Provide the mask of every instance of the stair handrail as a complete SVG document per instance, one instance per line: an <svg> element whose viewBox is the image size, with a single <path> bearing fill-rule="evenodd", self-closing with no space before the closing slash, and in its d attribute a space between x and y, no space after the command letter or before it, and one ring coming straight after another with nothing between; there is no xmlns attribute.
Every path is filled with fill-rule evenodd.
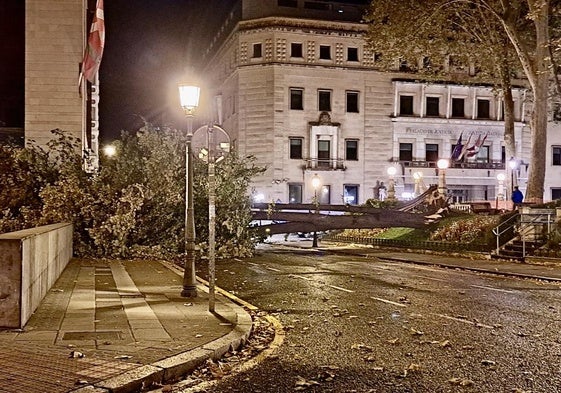
<svg viewBox="0 0 561 393"><path fill-rule="evenodd" d="M536 224L536 222L545 223L541 221L544 216L547 216L547 234L551 233L553 220L552 219L552 213L534 213L524 214L527 216L535 216L529 221L522 223L521 220L521 214L517 213L497 226L492 231L496 236L496 255L499 255L500 251L500 236L504 233L511 229L513 229L519 234L523 233L523 230L531 226ZM526 255L526 241L525 236L520 236L522 241L523 250L522 250L524 258ZM501 230L501 227L512 221L516 221L514 223L510 224ZM516 225L520 224L518 229L516 229Z"/></svg>
<svg viewBox="0 0 561 393"><path fill-rule="evenodd" d="M529 213L525 216L536 216L528 222L524 222L520 227L518 231L520 235L522 241L523 249L523 257L527 256L526 255L526 241L525 236L522 236L523 230L533 225L538 221L542 224L545 223L541 221L543 216L547 216L547 234L551 233L552 229L551 223L553 222L551 218L552 213ZM536 240L535 233L534 235L534 240Z"/></svg>
<svg viewBox="0 0 561 393"><path fill-rule="evenodd" d="M492 230L493 234L495 234L496 238L496 254L498 255L500 251L500 236L504 233L513 228L520 222L520 213L516 213L516 214L512 216L498 225ZM512 224L508 225L505 229L501 230L501 227L507 224L512 221L516 221Z"/></svg>

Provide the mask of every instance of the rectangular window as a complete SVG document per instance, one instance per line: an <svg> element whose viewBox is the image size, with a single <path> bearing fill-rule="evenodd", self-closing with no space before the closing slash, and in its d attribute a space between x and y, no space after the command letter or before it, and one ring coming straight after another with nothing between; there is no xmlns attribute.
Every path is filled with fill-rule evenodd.
<svg viewBox="0 0 561 393"><path fill-rule="evenodd" d="M359 111L359 101L358 103L359 93L357 92L351 91L347 91L346 94L346 112L353 113L358 113Z"/></svg>
<svg viewBox="0 0 561 393"><path fill-rule="evenodd" d="M277 4L281 7L287 7L296 8L298 4L298 0L278 0Z"/></svg>
<svg viewBox="0 0 561 393"><path fill-rule="evenodd" d="M452 112L451 117L464 118L465 116L464 108L464 104L465 100L462 98L452 98Z"/></svg>
<svg viewBox="0 0 561 393"><path fill-rule="evenodd" d="M344 185L344 196L343 194L345 204L356 205L358 204L358 185Z"/></svg>
<svg viewBox="0 0 561 393"><path fill-rule="evenodd" d="M347 139L345 142L345 146L346 152L345 159L347 160L351 160L355 161L358 160L358 140L351 139Z"/></svg>
<svg viewBox="0 0 561 393"><path fill-rule="evenodd" d="M327 45L320 45L320 59L329 60L331 60L331 47Z"/></svg>
<svg viewBox="0 0 561 393"><path fill-rule="evenodd" d="M484 163L488 163L489 161L489 146L481 146L476 156L476 161L479 162Z"/></svg>
<svg viewBox="0 0 561 393"><path fill-rule="evenodd" d="M561 188L551 188L551 198L552 200L556 200L561 199Z"/></svg>
<svg viewBox="0 0 561 393"><path fill-rule="evenodd" d="M290 138L290 158L293 159L302 159L303 157L303 138Z"/></svg>
<svg viewBox="0 0 561 393"><path fill-rule="evenodd" d="M489 119L490 117L490 101L485 99L478 99L477 102L477 118L480 119Z"/></svg>
<svg viewBox="0 0 561 393"><path fill-rule="evenodd" d="M552 151L552 165L557 165L555 166L561 165L561 146L553 146Z"/></svg>
<svg viewBox="0 0 561 393"><path fill-rule="evenodd" d="M330 185L322 185L318 193L318 200L320 204L330 204Z"/></svg>
<svg viewBox="0 0 561 393"><path fill-rule="evenodd" d="M262 56L262 44L260 43L254 43L253 45L253 49L252 58L261 58Z"/></svg>
<svg viewBox="0 0 561 393"><path fill-rule="evenodd" d="M352 47L348 47L347 50L347 61L359 62L358 53L358 48Z"/></svg>
<svg viewBox="0 0 561 393"><path fill-rule="evenodd" d="M290 56L293 57L297 58L301 58L303 57L302 44L300 43L291 43L291 52Z"/></svg>
<svg viewBox="0 0 561 393"><path fill-rule="evenodd" d="M426 155L425 160L431 162L437 162L439 158L439 148L438 144L431 144L427 143L426 146Z"/></svg>
<svg viewBox="0 0 561 393"><path fill-rule="evenodd" d="M290 88L290 109L293 110L303 110L303 89L294 88Z"/></svg>
<svg viewBox="0 0 561 393"><path fill-rule="evenodd" d="M409 116L413 115L413 96L405 95L400 95L400 100L399 115L402 116Z"/></svg>
<svg viewBox="0 0 561 393"><path fill-rule="evenodd" d="M400 143L399 148L399 161L413 161L413 144L411 143Z"/></svg>
<svg viewBox="0 0 561 393"><path fill-rule="evenodd" d="M331 111L331 91L327 90L319 90L318 93L318 110L321 111Z"/></svg>
<svg viewBox="0 0 561 393"><path fill-rule="evenodd" d="M439 110L439 97L426 97L426 116L438 117L440 115Z"/></svg>
<svg viewBox="0 0 561 393"><path fill-rule="evenodd" d="M290 184L288 185L289 189L289 203L302 203L302 184Z"/></svg>
<svg viewBox="0 0 561 393"><path fill-rule="evenodd" d="M330 165L330 141L328 140L318 140L318 166L321 167L329 167Z"/></svg>

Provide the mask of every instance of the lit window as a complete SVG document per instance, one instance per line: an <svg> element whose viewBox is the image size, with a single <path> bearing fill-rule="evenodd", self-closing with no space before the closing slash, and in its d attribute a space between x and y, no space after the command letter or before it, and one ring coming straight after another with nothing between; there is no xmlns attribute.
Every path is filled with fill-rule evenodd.
<svg viewBox="0 0 561 393"><path fill-rule="evenodd" d="M481 146L476 156L476 160L477 162L488 163L489 161L489 146Z"/></svg>
<svg viewBox="0 0 561 393"><path fill-rule="evenodd" d="M302 184L290 184L288 185L289 189L289 203L302 203Z"/></svg>
<svg viewBox="0 0 561 393"><path fill-rule="evenodd" d="M344 202L347 204L353 205L357 205L358 203L358 185L344 185Z"/></svg>

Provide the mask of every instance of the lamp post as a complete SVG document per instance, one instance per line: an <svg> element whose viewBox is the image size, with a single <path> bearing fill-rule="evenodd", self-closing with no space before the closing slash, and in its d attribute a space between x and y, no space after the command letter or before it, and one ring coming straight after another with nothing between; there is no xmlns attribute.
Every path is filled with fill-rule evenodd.
<svg viewBox="0 0 561 393"><path fill-rule="evenodd" d="M196 297L195 254L195 232L194 209L193 186L193 174L192 151L191 141L193 136L192 128L194 112L198 105L200 93L200 87L184 84L180 84L179 89L180 103L186 115L188 128L187 132L186 155L186 190L185 201L186 205L185 220L185 257L183 283L183 287L181 293L181 297Z"/></svg>
<svg viewBox="0 0 561 393"><path fill-rule="evenodd" d="M315 174L312 178L312 185L314 189L314 196L315 214L317 215L319 212L319 202L317 192L321 184L321 180L317 174ZM312 246L313 248L317 248L318 246L317 231L313 231L313 239Z"/></svg>
<svg viewBox="0 0 561 393"><path fill-rule="evenodd" d="M416 197L420 195L421 193L421 183L423 175L422 172L418 171L413 173L414 183L414 196Z"/></svg>
<svg viewBox="0 0 561 393"><path fill-rule="evenodd" d="M439 170L439 174L438 191L440 196L445 197L447 192L445 174L446 170L449 166L449 160L447 159L439 159L437 162L437 166Z"/></svg>
<svg viewBox="0 0 561 393"><path fill-rule="evenodd" d="M395 201L395 179L394 177L397 171L395 167L391 166L387 168L387 172L389 179L388 194L388 198L387 196L388 201Z"/></svg>
<svg viewBox="0 0 561 393"><path fill-rule="evenodd" d="M513 191L516 184L515 180L517 180L515 176L515 171L518 165L518 162L515 157L511 157L509 161L509 166L511 173L511 184L510 186L511 192Z"/></svg>
<svg viewBox="0 0 561 393"><path fill-rule="evenodd" d="M504 186L505 174L503 173L498 173L496 177L497 177L498 183L498 189L495 207L498 211L499 205L499 201L504 201Z"/></svg>
<svg viewBox="0 0 561 393"><path fill-rule="evenodd" d="M498 200L504 200L504 186L505 174L503 173L499 173L498 175L497 173L498 187L498 192L497 196Z"/></svg>
<svg viewBox="0 0 561 393"><path fill-rule="evenodd" d="M208 227L209 233L208 245L209 281L209 312L215 312L215 249L216 195L216 175L215 166L217 162L221 161L230 150L230 138L227 132L219 126L211 125L201 127L194 132L192 141L193 149L197 154L197 156L208 164L208 191L209 207L208 205L209 219Z"/></svg>

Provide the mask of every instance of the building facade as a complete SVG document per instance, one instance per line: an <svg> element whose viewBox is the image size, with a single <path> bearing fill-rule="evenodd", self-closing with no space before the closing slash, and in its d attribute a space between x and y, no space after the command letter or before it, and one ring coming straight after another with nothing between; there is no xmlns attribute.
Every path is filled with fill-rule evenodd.
<svg viewBox="0 0 561 393"><path fill-rule="evenodd" d="M90 151L92 146L89 142L98 128L97 120L98 86L83 83L79 86L80 67L84 54L86 40L96 3L95 0L2 0L0 7L3 53L8 54L0 60L4 72L0 80L0 133L26 143L32 141L44 146L52 137L50 131L57 128L66 131L83 142L83 149L86 153Z"/></svg>
<svg viewBox="0 0 561 393"><path fill-rule="evenodd" d="M396 167L394 179L397 198L411 198L430 184L438 183L439 171L436 164L439 158L451 158L459 140L469 147L477 145L477 149L465 152L460 161L451 160L445 176L448 190L453 201L509 199L511 182L517 183L524 192L529 169L530 135L527 90L522 86L514 88L516 157L505 157L503 140L504 128L502 100L490 86L461 85L450 83L429 84L416 81L411 74L383 72L376 69L376 55L364 42L367 26L359 21L368 1L338 2L291 0L242 0L231 13L207 52L206 75L210 75L217 94L222 97L222 122L241 154L255 156L258 164L268 167L266 172L254 181L254 196L258 201L310 202L317 196L321 203L364 203L367 199L380 197L379 190L389 183L388 166ZM561 125L551 117L544 200L561 199ZM321 178L321 190L313 190L312 179L316 174ZM511 172L508 163L511 159L517 165Z"/></svg>

